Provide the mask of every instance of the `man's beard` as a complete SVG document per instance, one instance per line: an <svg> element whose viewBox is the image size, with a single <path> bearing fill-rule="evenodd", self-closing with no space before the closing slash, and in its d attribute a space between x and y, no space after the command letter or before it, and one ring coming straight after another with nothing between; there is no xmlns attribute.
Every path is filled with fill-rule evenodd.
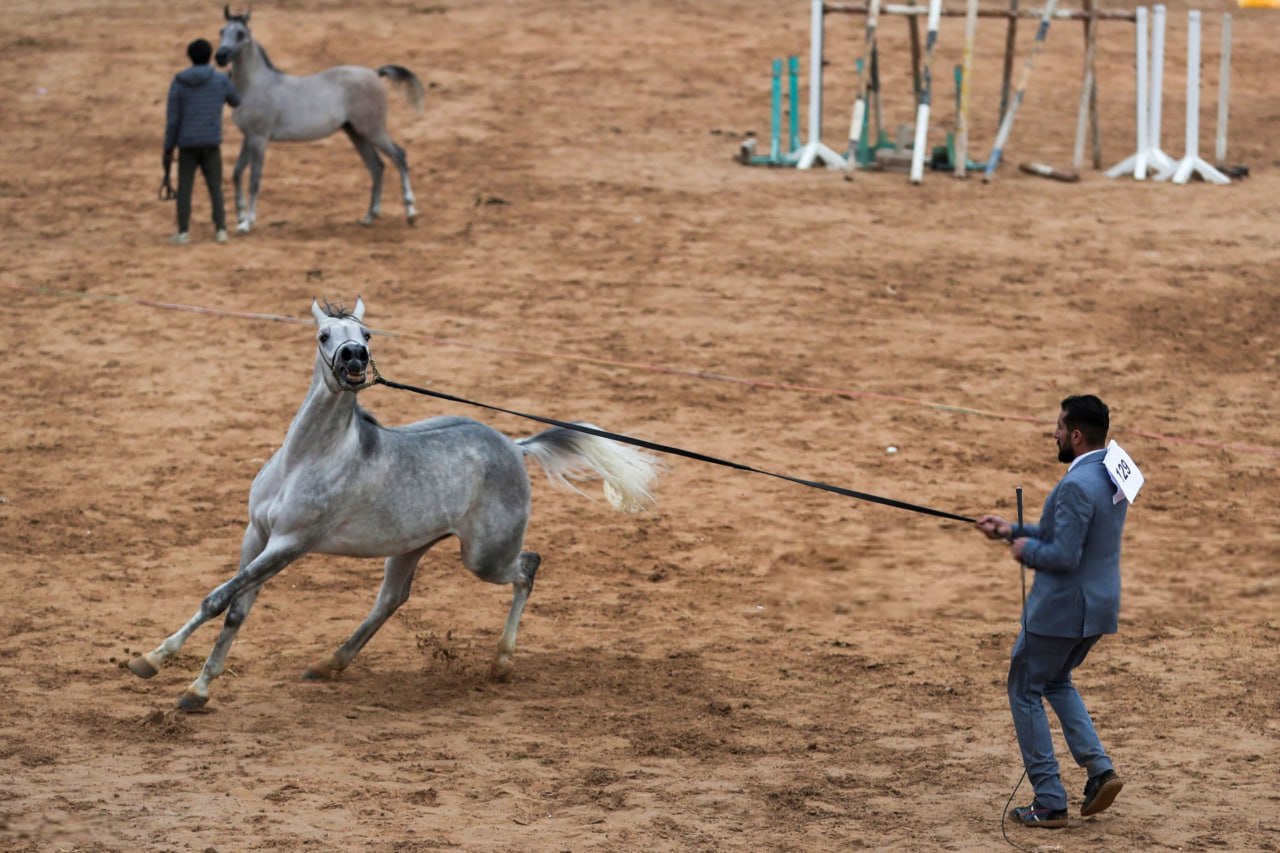
<svg viewBox="0 0 1280 853"><path fill-rule="evenodd" d="M1072 463L1076 457L1072 446L1059 444L1058 461L1062 463Z"/></svg>

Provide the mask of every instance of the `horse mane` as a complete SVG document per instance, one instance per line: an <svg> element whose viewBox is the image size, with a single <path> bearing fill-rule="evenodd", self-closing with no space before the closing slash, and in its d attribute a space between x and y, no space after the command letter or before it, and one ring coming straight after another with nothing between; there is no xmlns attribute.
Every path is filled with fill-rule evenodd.
<svg viewBox="0 0 1280 853"><path fill-rule="evenodd" d="M271 60L264 46L254 38L252 43L256 45L267 68L276 72L284 73L281 69L277 68ZM243 24L248 31L248 15L231 15L227 20L230 22L237 22Z"/></svg>
<svg viewBox="0 0 1280 853"><path fill-rule="evenodd" d="M265 48L259 43L255 41L264 63L268 69L281 73L285 73L273 64Z"/></svg>
<svg viewBox="0 0 1280 853"><path fill-rule="evenodd" d="M347 309L340 303L335 304L330 302L326 299L322 299L321 309L328 317L336 319L357 319L354 314Z"/></svg>

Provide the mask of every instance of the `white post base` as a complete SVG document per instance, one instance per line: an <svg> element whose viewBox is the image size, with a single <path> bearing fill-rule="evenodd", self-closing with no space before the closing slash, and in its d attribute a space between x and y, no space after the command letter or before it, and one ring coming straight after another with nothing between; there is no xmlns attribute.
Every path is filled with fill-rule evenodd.
<svg viewBox="0 0 1280 853"><path fill-rule="evenodd" d="M1173 158L1158 148L1148 148L1130 156L1120 163L1107 170L1104 174L1109 178L1115 178L1130 175L1137 180L1144 180L1150 172L1153 178L1159 179L1157 173L1167 171L1171 172L1179 165Z"/></svg>
<svg viewBox="0 0 1280 853"><path fill-rule="evenodd" d="M1230 180L1227 176L1204 160L1196 156L1189 156L1175 164L1170 169L1162 171L1154 176L1156 180L1162 180L1171 179L1174 184L1186 184L1193 174L1199 175L1204 181L1221 185L1229 184Z"/></svg>
<svg viewBox="0 0 1280 853"><path fill-rule="evenodd" d="M816 141L811 141L796 153L790 156L796 160L796 168L802 170L812 168L815 162L822 161L829 169L844 169L848 168L845 158L823 143Z"/></svg>

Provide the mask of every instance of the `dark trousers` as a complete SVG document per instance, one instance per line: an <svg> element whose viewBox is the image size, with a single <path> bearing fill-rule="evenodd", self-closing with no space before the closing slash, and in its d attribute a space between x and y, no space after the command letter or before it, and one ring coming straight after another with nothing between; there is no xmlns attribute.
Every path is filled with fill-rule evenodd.
<svg viewBox="0 0 1280 853"><path fill-rule="evenodd" d="M216 229L226 229L225 207L222 186L222 166L220 146L204 146L180 149L178 158L177 223L179 233L188 233L190 223L192 194L196 169L199 168L205 179L211 200L213 222Z"/></svg>

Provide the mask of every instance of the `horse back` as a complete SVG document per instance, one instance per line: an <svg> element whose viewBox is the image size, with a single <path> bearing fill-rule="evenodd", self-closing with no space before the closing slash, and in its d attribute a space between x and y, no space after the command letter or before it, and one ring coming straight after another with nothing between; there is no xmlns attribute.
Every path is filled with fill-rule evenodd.
<svg viewBox="0 0 1280 853"><path fill-rule="evenodd" d="M241 110L266 113L271 128L268 135L278 141L311 141L329 136L348 124L365 134L385 124L387 101L385 89L374 70L357 66L337 66L315 74L298 77L282 75L260 91L260 102L243 104ZM251 92L245 101L258 101L259 92Z"/></svg>

